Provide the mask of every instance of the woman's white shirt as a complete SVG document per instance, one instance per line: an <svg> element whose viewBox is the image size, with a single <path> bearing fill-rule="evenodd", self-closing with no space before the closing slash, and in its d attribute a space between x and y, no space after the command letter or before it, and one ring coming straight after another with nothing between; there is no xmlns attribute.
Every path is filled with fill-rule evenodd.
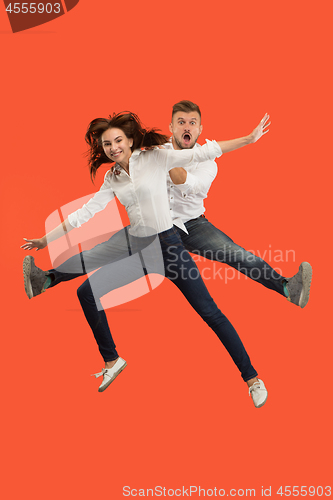
<svg viewBox="0 0 333 500"><path fill-rule="evenodd" d="M112 171L106 173L103 184L98 192L80 209L69 215L68 220L73 227L79 227L86 222L98 212L104 209L109 202L116 196L120 202L126 209L131 225L130 233L136 236L145 236L162 232L171 228L173 224L168 200L166 178L168 171L176 167L188 168L194 163L212 160L222 155L221 147L214 141L207 141L203 147L186 150L155 149L146 151L135 150L129 160L129 174L117 164Z"/></svg>

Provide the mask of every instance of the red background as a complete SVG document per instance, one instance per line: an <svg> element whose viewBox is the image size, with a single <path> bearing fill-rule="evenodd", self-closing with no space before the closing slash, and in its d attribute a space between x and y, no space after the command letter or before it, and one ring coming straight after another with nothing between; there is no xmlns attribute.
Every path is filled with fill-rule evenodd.
<svg viewBox="0 0 333 500"><path fill-rule="evenodd" d="M331 198L332 36L330 3L246 1L175 2L118 2L81 0L73 10L53 22L13 35L4 8L0 12L1 69L2 217L2 334L1 338L2 422L2 497L8 499L121 499L123 485L139 488L197 486L204 488L256 488L259 497L261 487L288 485L326 486L330 481L332 439L331 366L332 351L331 300ZM101 359L79 306L75 291L82 279L70 282L29 301L24 293L21 264L25 252L19 248L23 237L34 238L44 235L44 221L54 210L93 191L84 159L84 134L90 119L126 109L136 112L147 126L156 126L167 132L173 103L187 98L201 105L205 138L227 139L248 134L267 111L272 117L271 131L259 143L218 159L219 171L206 204L208 218L243 247L260 252L295 250L296 262L270 263L291 277L304 259L312 263L314 275L310 301L304 311L292 305L278 295L243 277L225 283L222 279L207 280L207 286L220 307L236 327L270 393L266 406L256 411L234 365L209 328L199 319L173 285L167 281L147 296L107 311L119 353L128 361L128 368L104 394L97 393L98 382L88 375L102 369ZM46 249L35 254L37 264L46 270L51 265ZM200 268L214 266L210 263L199 263ZM103 173L99 173L96 186L100 185Z"/></svg>

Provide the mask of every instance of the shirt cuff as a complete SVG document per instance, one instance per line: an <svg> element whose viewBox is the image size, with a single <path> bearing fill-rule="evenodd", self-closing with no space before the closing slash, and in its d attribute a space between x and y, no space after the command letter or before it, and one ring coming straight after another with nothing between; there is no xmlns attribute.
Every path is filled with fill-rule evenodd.
<svg viewBox="0 0 333 500"><path fill-rule="evenodd" d="M68 216L68 220L70 224L73 228L77 228L81 226L81 225L78 220L76 213L76 211Z"/></svg>
<svg viewBox="0 0 333 500"><path fill-rule="evenodd" d="M223 153L221 148L217 142L218 141L213 140L211 141L206 139L206 142L209 146L209 150L212 151L215 156L215 158L221 157Z"/></svg>
<svg viewBox="0 0 333 500"><path fill-rule="evenodd" d="M193 187L194 187L196 182L196 178L194 175L187 171L186 183L174 185L181 191L182 197L186 198L185 197L192 192Z"/></svg>

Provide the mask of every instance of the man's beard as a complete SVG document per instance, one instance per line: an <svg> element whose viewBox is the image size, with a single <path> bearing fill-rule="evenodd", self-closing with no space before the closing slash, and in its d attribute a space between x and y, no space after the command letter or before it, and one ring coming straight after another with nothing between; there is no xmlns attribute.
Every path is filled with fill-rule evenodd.
<svg viewBox="0 0 333 500"><path fill-rule="evenodd" d="M199 136L192 142L188 145L187 146L183 146L178 139L174 136L173 137L175 141L175 142L180 149L189 149L193 148L196 143Z"/></svg>

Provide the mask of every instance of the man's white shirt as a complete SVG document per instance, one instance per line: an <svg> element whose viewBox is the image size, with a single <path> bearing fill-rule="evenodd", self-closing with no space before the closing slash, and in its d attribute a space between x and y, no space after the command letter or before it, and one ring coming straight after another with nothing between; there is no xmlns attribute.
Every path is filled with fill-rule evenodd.
<svg viewBox="0 0 333 500"><path fill-rule="evenodd" d="M167 186L170 209L170 213L174 224L187 233L184 223L201 215L205 212L204 199L206 198L211 185L217 174L217 166L216 162L212 160L207 160L209 161L194 163L186 169L187 173L186 183L175 185L168 175L167 182ZM167 149L174 149L171 142L164 145ZM193 149L203 147L196 143Z"/></svg>

